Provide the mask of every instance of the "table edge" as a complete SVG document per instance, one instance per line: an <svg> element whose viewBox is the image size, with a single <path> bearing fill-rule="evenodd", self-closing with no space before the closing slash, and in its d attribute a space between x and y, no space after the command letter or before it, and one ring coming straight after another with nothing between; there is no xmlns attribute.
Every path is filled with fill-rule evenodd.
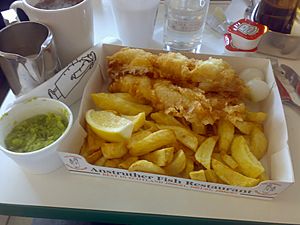
<svg viewBox="0 0 300 225"><path fill-rule="evenodd" d="M0 214L5 215L14 216L29 217L40 218L57 219L96 222L106 223L125 224L145 224L149 225L153 224L157 225L174 224L182 225L183 224L195 225L204 224L225 225L230 224L239 224L243 223L243 225L270 225L275 223L256 222L252 221L228 220L220 219L204 218L200 218L181 216L162 215L141 213L121 212L113 211L97 210L85 209L67 208L59 207L43 206L21 205L0 203Z"/></svg>

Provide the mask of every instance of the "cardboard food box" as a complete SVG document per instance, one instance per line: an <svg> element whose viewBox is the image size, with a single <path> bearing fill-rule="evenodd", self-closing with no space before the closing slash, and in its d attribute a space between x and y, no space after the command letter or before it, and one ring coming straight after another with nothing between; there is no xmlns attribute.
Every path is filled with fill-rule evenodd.
<svg viewBox="0 0 300 225"><path fill-rule="evenodd" d="M210 56L217 58L222 58L229 62L238 73L245 68L254 67L261 69L266 75L266 81L271 89L269 96L262 102L256 105L256 110L265 111L268 115L267 121L265 121L265 133L269 141L268 152L262 160L264 166L270 178L271 179L260 183L254 187L242 187L206 182L202 182L189 179L139 172L132 172L122 169L102 167L89 164L83 157L79 155L80 148L83 144L86 133L83 127L84 122L85 112L90 109L95 108L89 93L106 92L109 82L107 72L106 57L113 54L122 48L121 46L108 45L104 45L99 48L97 63L99 61L99 68L95 70L89 79L83 93L77 121L75 123L69 136L60 148L60 154L65 166L70 172L83 175L90 175L110 178L121 179L125 182L129 181L134 182L140 182L170 186L176 188L182 188L192 190L219 193L239 196L252 197L266 199L272 199L294 182L294 177L288 143L288 139L287 128L282 104L278 90L275 81L270 61L266 59L256 58L246 58L214 55L188 54L184 54L190 57L201 59L206 59ZM145 49L154 53L158 53L162 51Z"/></svg>

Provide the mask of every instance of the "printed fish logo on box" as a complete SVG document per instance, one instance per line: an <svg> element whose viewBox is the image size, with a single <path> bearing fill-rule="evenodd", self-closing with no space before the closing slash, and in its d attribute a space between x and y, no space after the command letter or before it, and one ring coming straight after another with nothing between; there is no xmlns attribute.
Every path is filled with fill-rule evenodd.
<svg viewBox="0 0 300 225"><path fill-rule="evenodd" d="M58 78L55 83L55 87L52 89L48 89L48 91L49 97L54 99L67 98L68 96L88 71L92 69L96 61L96 55L93 51L88 54L87 55L82 57L75 60L70 64L67 67L64 71Z"/></svg>
<svg viewBox="0 0 300 225"><path fill-rule="evenodd" d="M64 161L66 166L70 168L68 169L75 170L80 170L82 171L87 170L87 165L86 167L84 162L82 162L82 158L79 156L67 155L65 156L64 157Z"/></svg>

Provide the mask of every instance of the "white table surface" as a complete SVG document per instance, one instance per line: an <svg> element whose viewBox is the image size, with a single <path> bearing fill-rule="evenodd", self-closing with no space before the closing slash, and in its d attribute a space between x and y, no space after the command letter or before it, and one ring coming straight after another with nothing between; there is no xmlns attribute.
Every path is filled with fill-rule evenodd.
<svg viewBox="0 0 300 225"><path fill-rule="evenodd" d="M35 175L26 173L10 159L0 152L0 204L11 204L21 206L57 207L62 208L70 208L83 210L110 211L129 213L141 213L161 215L191 217L213 219L253 221L266 222L300 224L300 183L297 183L300 179L300 153L298 149L300 145L299 131L300 127L300 119L299 112L285 106L285 111L289 134L289 144L293 162L296 183L291 186L276 198L270 201L245 198L228 196L217 194L200 192L147 184L130 182L112 179L71 174L63 167L48 175ZM116 31L110 7L107 0L95 1L95 33L96 42L107 36L116 36ZM207 28L205 34L203 50L206 53L223 54L223 38ZM155 37L157 43L155 47L159 47L161 42L162 28L159 20L156 28ZM300 61L280 60L281 62L289 65L300 72ZM13 100L14 96L10 92L0 111ZM159 17L163 16L160 11Z"/></svg>

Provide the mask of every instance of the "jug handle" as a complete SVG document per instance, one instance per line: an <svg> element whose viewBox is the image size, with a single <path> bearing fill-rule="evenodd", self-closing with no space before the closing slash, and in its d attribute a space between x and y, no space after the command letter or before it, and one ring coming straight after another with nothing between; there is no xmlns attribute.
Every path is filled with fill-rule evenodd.
<svg viewBox="0 0 300 225"><path fill-rule="evenodd" d="M24 6L24 2L21 0L17 0L13 2L12 2L10 6L9 7L9 8L14 10L16 13L18 8L19 9L20 9L24 11L25 13L26 14L27 14L26 9Z"/></svg>

